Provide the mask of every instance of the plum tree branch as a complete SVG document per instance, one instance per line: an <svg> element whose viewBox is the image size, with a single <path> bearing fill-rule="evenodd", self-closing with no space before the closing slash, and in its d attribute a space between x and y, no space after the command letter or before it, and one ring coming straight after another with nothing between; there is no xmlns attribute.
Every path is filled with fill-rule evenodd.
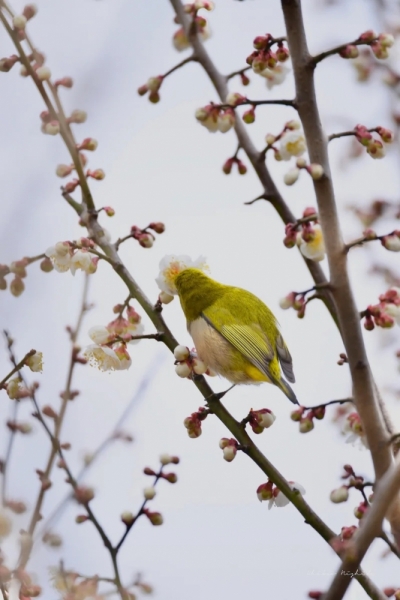
<svg viewBox="0 0 400 600"><path fill-rule="evenodd" d="M325 175L314 183L320 221L325 241L330 273L330 282L352 378L355 404L360 415L371 452L377 482L392 465L393 457L388 441L389 437L384 415L381 409L366 352L361 330L358 310L355 304L347 269L347 255L341 232L327 150L327 141L322 128L316 99L314 81L314 69L308 49L303 20L300 0L281 0L286 25L289 49L292 58L299 115L302 122L309 151L310 162L322 165ZM400 502L398 498L391 522L392 530L398 544L400 540Z"/></svg>

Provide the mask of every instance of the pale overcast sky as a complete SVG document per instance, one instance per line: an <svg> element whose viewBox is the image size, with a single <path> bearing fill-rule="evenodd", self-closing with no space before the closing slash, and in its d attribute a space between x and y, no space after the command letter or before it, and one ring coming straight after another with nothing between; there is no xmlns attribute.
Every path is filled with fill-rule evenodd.
<svg viewBox="0 0 400 600"><path fill-rule="evenodd" d="M283 247L283 226L268 204L243 205L262 191L254 174L224 176L220 167L236 148L234 134L210 134L194 120L195 109L217 98L199 65L190 65L167 79L161 90L162 101L154 106L135 92L149 77L165 72L183 57L172 48L173 13L168 0L38 0L39 13L29 26L34 42L46 55L54 77L73 76L75 88L61 92L66 110L80 108L88 111L88 122L74 128L78 139L93 135L100 147L90 158L90 167L104 169L107 177L92 186L97 206L110 205L117 211L114 219L101 218L114 239L127 233L131 225L145 226L153 220L166 222L166 230L150 251L128 242L121 253L148 296L155 302L158 292L155 280L160 259L167 254L205 255L215 279L249 289L263 299L277 315L294 359L297 396L302 404L313 405L350 394L348 370L335 364L343 346L323 306L313 301L304 320L279 309L279 299L290 291L308 289L311 280L298 254ZM263 600L305 597L308 590L327 587L339 560L292 506L269 511L257 501L256 489L266 478L244 455L227 464L217 443L227 432L217 419L207 418L200 439L190 440L181 422L203 403L193 384L175 376L172 356L159 344L145 340L133 348L130 371L105 374L88 367L79 369L74 387L82 393L69 408L63 438L74 443L69 462L77 472L84 452L92 449L104 438L134 393L144 373L151 367L155 377L145 397L136 405L125 426L136 437L133 446L114 445L95 467L86 480L97 489L93 508L114 541L124 529L118 518L123 510L137 511L146 481L143 466L156 467L159 453L168 452L181 456L176 486L161 481L153 506L164 514L165 524L157 529L141 518L121 551L121 571L127 582L138 571L155 587L157 600L199 600L219 598ZM20 78L17 68L1 77L0 99L1 131L2 263L42 252L55 242L83 235L74 213L60 196L55 166L69 160L60 138L41 135L39 115L44 105L31 81ZM347 444L327 416L309 435L299 435L297 425L289 420L291 404L273 386L235 388L225 400L233 414L242 419L250 408L271 408L278 417L273 427L255 441L287 479L300 482L307 490L306 499L333 529L357 523L351 511L362 500L353 492L349 503L332 506L328 493L340 484L342 465L350 462L358 473L373 477L369 454ZM40 402L56 405L66 376L68 345L64 329L77 314L83 281L82 273L41 273L35 264L29 270L25 293L18 299L1 293L1 326L12 332L20 356L32 347L44 352L45 364L39 395ZM219 68L226 73L242 67L257 34L285 35L279 0L217 0L217 9L209 16L213 35L206 45ZM386 96L378 84L357 87L351 65L335 57L317 68L318 97L327 133L353 127L356 123L389 125ZM350 203L366 203L377 197L398 198L399 181L396 155L377 162L366 156L343 169L339 166L348 151L347 140L337 140L332 148L333 173L346 239L357 237L362 229L346 208ZM75 525L76 505L71 505L56 528L66 542L60 551L37 548L30 566L45 586L49 567L64 558L66 567L88 574L112 575L110 561L91 524ZM378 25L362 0L324 7L316 0L303 1L310 49L316 52L355 38L364 30ZM17 439L12 465L10 495L33 504L38 484L34 469L44 467L49 444L37 423L33 435ZM105 325L112 319L112 306L126 298L124 286L105 263L91 279L90 299L96 304L85 320L81 344L91 343L86 331L94 324ZM360 309L376 301L386 284L367 275L373 259L397 267L399 258L376 246L352 254L351 269ZM396 331L366 334L376 378L381 385L396 382ZM286 107L260 107L249 131L260 148L266 132L278 132L295 113ZM296 216L315 203L311 183L304 175L290 190L282 184L287 165L274 163L271 169ZM379 585L396 585L394 558L377 560L384 547L377 544L365 561L365 570ZM292 97L293 83L290 74L284 84L270 92L256 75L246 90L236 79L230 88L255 98ZM191 345L178 301L166 306L164 316L181 343ZM66 490L58 471L42 512L47 516ZM12 54L11 42L0 32L0 56ZM356 583L347 597L357 600L366 596ZM11 405L3 392L2 419L6 419ZM2 374L8 370L6 351L0 351ZM210 382L218 391L226 388L226 381L215 379ZM25 515L16 520L15 531L27 525ZM398 422L398 405L388 397ZM15 0L14 8L21 11L23 3ZM153 328L145 318L147 333Z"/></svg>

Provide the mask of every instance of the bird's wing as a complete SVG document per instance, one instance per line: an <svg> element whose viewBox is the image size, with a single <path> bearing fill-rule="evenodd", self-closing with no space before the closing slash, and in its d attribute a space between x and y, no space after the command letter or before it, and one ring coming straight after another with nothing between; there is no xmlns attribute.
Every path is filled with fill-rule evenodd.
<svg viewBox="0 0 400 600"><path fill-rule="evenodd" d="M284 340L280 333L278 335L276 341L276 348L279 360L284 374L289 382L293 383L295 382L295 378L293 370L292 358Z"/></svg>
<svg viewBox="0 0 400 600"><path fill-rule="evenodd" d="M269 366L275 355L272 346L266 337L259 331L257 326L234 324L234 323L219 325L219 318L215 318L213 308L209 307L204 311L202 315L209 325L219 332L222 336L248 360L270 379L273 382L277 382L277 378L271 371Z"/></svg>

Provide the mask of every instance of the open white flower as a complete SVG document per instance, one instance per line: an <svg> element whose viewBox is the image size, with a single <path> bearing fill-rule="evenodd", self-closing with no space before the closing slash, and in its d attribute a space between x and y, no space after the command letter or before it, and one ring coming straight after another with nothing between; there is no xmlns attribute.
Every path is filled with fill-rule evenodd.
<svg viewBox="0 0 400 600"><path fill-rule="evenodd" d="M314 239L308 242L305 241L301 236L301 234L298 234L297 240L301 253L307 258L314 261L319 262L323 260L325 256L325 246L322 231L320 226L317 224L313 226L314 234Z"/></svg>
<svg viewBox="0 0 400 600"><path fill-rule="evenodd" d="M189 268L195 268L204 271L208 270L205 257L201 256L194 261L188 255L167 255L159 263L160 271L159 275L156 279L156 282L162 292L172 295L178 295L174 281L177 275L183 270Z"/></svg>
<svg viewBox="0 0 400 600"><path fill-rule="evenodd" d="M279 507L283 507L289 505L290 501L281 491L275 488L276 492L273 497L269 500L268 509L270 509L274 506ZM296 482L288 482L292 490L296 490L303 496L306 492L303 486Z"/></svg>
<svg viewBox="0 0 400 600"><path fill-rule="evenodd" d="M107 343L110 339L110 333L106 327L102 326L94 326L89 329L88 334L91 339L95 344L99 345Z"/></svg>
<svg viewBox="0 0 400 600"><path fill-rule="evenodd" d="M286 65L281 64L277 64L273 69L267 68L259 74L266 79L266 84L268 89L272 89L274 86L282 84L286 78L286 77L290 70Z"/></svg>
<svg viewBox="0 0 400 600"><path fill-rule="evenodd" d="M43 368L43 356L42 352L34 352L36 353L31 356L30 356L26 359L25 364L34 372L42 372Z"/></svg>
<svg viewBox="0 0 400 600"><path fill-rule="evenodd" d="M280 141L280 150L279 150L281 158L286 161L290 160L293 157L298 157L304 154L306 150L306 144L304 135L301 130L293 130L285 132Z"/></svg>
<svg viewBox="0 0 400 600"><path fill-rule="evenodd" d="M58 242L53 246L47 249L45 253L46 256L51 259L54 267L58 272L65 272L69 270L71 265L71 252L70 245L66 242Z"/></svg>
<svg viewBox="0 0 400 600"><path fill-rule="evenodd" d="M400 306L392 303L387 303L385 307L385 312L393 318L400 327Z"/></svg>
<svg viewBox="0 0 400 600"><path fill-rule="evenodd" d="M125 360L121 360L115 351L107 346L100 346L96 344L92 344L86 348L83 354L90 364L98 368L102 371L110 371L128 369L131 365L131 361Z"/></svg>
<svg viewBox="0 0 400 600"><path fill-rule="evenodd" d="M92 257L90 253L84 250L77 250L72 257L70 266L71 274L75 275L76 270L80 269L87 273L90 273L92 268Z"/></svg>

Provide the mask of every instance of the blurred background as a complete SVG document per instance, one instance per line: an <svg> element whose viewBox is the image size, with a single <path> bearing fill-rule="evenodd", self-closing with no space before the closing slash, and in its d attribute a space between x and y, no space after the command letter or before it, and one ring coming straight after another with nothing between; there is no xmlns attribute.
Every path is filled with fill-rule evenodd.
<svg viewBox="0 0 400 600"><path fill-rule="evenodd" d="M211 134L194 120L195 109L218 99L201 67L191 63L164 81L157 106L138 96L136 89L150 77L162 74L187 55L173 49L174 14L168 1L111 0L38 0L39 13L29 24L29 32L55 77L72 76L74 88L60 91L67 114L77 107L88 112L87 123L73 127L78 140L92 136L99 141L98 150L90 157L89 168L104 168L106 179L91 185L97 207L112 205L117 215L100 219L114 240L128 233L131 225L145 226L152 220L166 223L166 231L149 250L130 240L121 247L122 257L149 298L155 302L159 292L155 282L159 261L167 254L206 255L214 279L248 289L264 300L276 314L294 359L297 395L302 405L314 405L351 394L347 368L336 365L344 346L322 303L312 302L303 321L279 308L279 299L292 290L301 291L313 285L298 252L283 247L284 227L268 202L243 205L263 192L250 167L246 176L222 174L222 164L236 149L235 133ZM84 479L97 490L91 506L114 542L122 535L121 511L138 511L147 479L142 467L157 467L159 454L166 452L180 456L177 485L161 481L151 506L164 515L164 525L154 528L144 517L135 525L120 553L121 572L126 584L140 571L159 600L178 600L226 597L230 600L305 597L309 589L325 589L339 564L337 557L291 506L271 509L257 501L256 488L266 479L253 463L239 454L232 464L225 463L217 442L228 433L219 421L208 417L200 439L189 439L182 421L203 403L194 385L175 376L172 356L162 345L145 339L132 348L132 367L127 372L103 373L89 366L78 367L74 385L81 393L69 406L61 440L73 443L68 460L75 473L81 468L84 456L105 439L146 376L151 379L146 391L137 397L123 427L134 435L134 444L113 443ZM76 215L60 196L61 180L55 176L56 165L70 161L61 139L41 134L39 114L45 107L32 82L19 76L18 67L1 76L0 115L1 263L41 253L56 242L83 236ZM241 420L250 410L268 407L278 416L274 426L256 439L261 449L285 476L304 485L307 500L334 531L357 522L352 512L362 499L353 489L349 503L332 505L328 493L339 485L344 463L370 479L373 475L369 453L346 443L340 427L331 423L332 410L308 435L301 435L289 417L292 406L275 387L237 387L224 399L230 411ZM84 280L82 272L44 274L35 263L29 269L25 291L18 299L1 292L1 326L11 332L20 358L32 347L44 353L44 368L38 393L40 403L56 406L66 378L70 342L64 328L77 318ZM323 123L327 133L351 129L357 124L392 126L391 114L396 110L395 91L381 83L381 74L360 85L352 63L333 56L318 66L316 82ZM383 161L374 161L366 154L352 160L352 142L335 139L330 148L335 186L346 242L360 236L363 227L349 206L366 209L375 198L399 202L399 153L395 144ZM215 11L208 15L213 37L205 44L219 69L226 74L244 66L256 34L285 35L279 0L217 0ZM36 545L29 568L48 591L49 569L63 558L65 567L87 575L113 576L109 557L91 523L75 525L78 506L72 502L52 529L64 539L60 549ZM310 49L313 54L354 39L366 29L384 30L385 12L373 1L324 2L303 0ZM44 469L50 444L26 401L21 408L21 417L33 423L33 434L16 438L9 474L9 496L33 506L40 485L34 469ZM396 423L399 427L398 388L398 329L366 332L365 336L374 373ZM350 267L359 310L376 301L389 285L370 270L376 264L398 271L398 254L386 252L378 243L351 251ZM126 298L125 286L104 262L90 279L89 299L95 307L86 315L79 344L91 344L87 331L92 325L105 325L113 319L112 307ZM267 158L272 174L294 213L299 217L306 206L316 206L311 181L304 173L291 189L282 184L288 165ZM258 108L256 122L247 129L260 150L267 132L277 133L296 114L288 107L268 106ZM362 565L378 585L397 585L394 557L381 558L385 544L376 542ZM254 99L294 97L291 73L283 84L268 91L262 78L251 73L251 86L245 89L236 77L229 87ZM164 317L181 344L192 346L178 300L164 308ZM62 471L55 469L42 512L45 519L68 492ZM17 557L16 534L29 520L29 513L13 518L15 534L3 545L10 562ZM0 57L14 53L4 30L0 30ZM2 422L7 420L13 405L3 391L0 408ZM396 221L387 218L376 226L379 235L394 230ZM1 374L9 371L5 341L0 351ZM347 596L353 600L366 597L355 582ZM394 2L389 22L395 27L400 15ZM217 392L227 385L216 377L209 382ZM400 69L396 45L389 60ZM15 0L12 7L20 13L25 3ZM1 442L4 454L8 433L4 427ZM147 334L154 329L143 314ZM57 597L53 589L44 596Z"/></svg>

